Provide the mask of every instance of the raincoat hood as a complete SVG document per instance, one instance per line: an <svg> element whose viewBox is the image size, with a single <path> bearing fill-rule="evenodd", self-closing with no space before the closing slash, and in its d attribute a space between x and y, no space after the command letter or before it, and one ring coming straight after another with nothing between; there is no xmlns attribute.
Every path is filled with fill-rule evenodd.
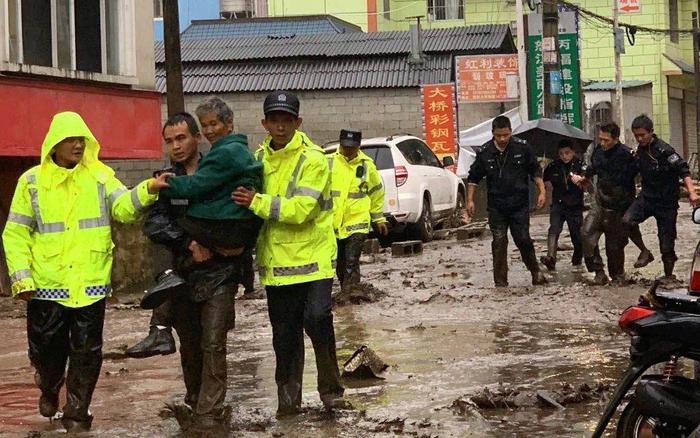
<svg viewBox="0 0 700 438"><path fill-rule="evenodd" d="M51 157L51 153L56 145L65 139L71 137L83 137L85 140L85 148L83 156L78 166L84 166L98 181L103 182L110 176L114 174L113 170L99 161L98 156L100 145L80 115L74 112L63 112L55 114L42 145L39 178L45 184L50 184L51 178L41 177L45 175L52 173L51 169L56 167Z"/></svg>

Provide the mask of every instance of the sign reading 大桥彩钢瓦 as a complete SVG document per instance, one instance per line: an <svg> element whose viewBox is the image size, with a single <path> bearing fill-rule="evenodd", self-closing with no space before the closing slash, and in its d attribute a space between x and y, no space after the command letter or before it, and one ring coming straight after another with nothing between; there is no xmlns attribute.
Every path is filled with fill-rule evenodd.
<svg viewBox="0 0 700 438"><path fill-rule="evenodd" d="M623 14L636 13L641 12L641 0L618 0L618 11Z"/></svg>
<svg viewBox="0 0 700 438"><path fill-rule="evenodd" d="M441 160L446 156L451 156L454 160L457 144L456 135L457 131L456 126L455 88L453 83L445 84L428 84L421 86L422 108L424 135L426 142L439 159Z"/></svg>
<svg viewBox="0 0 700 438"><path fill-rule="evenodd" d="M518 100L516 87L514 92L510 92L512 87L508 86L509 78L518 78L518 61L517 54L502 54L500 55L481 55L459 56L455 57L457 90L457 99L459 103L486 102L500 102Z"/></svg>

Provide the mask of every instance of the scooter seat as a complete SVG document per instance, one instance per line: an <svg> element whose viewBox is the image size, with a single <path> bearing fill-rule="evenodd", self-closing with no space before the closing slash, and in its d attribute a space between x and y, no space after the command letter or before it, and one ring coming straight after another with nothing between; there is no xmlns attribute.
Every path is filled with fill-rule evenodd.
<svg viewBox="0 0 700 438"><path fill-rule="evenodd" d="M665 310L675 311L696 314L700 314L700 296L691 295L686 292L670 291L656 291L656 297L663 305Z"/></svg>

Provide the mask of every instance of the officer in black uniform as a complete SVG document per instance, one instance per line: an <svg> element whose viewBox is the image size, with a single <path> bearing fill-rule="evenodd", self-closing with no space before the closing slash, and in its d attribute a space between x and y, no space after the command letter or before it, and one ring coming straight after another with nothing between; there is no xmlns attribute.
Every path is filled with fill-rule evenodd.
<svg viewBox="0 0 700 438"><path fill-rule="evenodd" d="M695 190L688 165L670 145L657 137L654 133L652 120L647 115L640 115L633 120L632 131L639 145L636 154L635 166L642 179L642 189L639 196L624 215L624 222L631 225L638 225L652 216L656 219L660 249L664 270L665 277L669 279L673 278L673 271L677 257L675 252L676 226L677 214L679 206L678 201L680 193L679 180L682 180L685 187L689 194L689 201L694 206L698 205L699 198Z"/></svg>
<svg viewBox="0 0 700 438"><path fill-rule="evenodd" d="M583 163L575 154L572 140L565 139L558 144L558 152L559 158L551 162L546 168L543 175L543 182L552 184L552 202L550 210L550 226L548 234L547 256L541 257L541 262L551 271L555 270L558 241L565 221L568 227L574 249L571 262L573 266L581 265L583 256L581 238L581 228L583 220L584 194L583 189L571 181L572 174L581 175L583 171Z"/></svg>
<svg viewBox="0 0 700 438"><path fill-rule="evenodd" d="M494 118L492 125L493 139L485 144L470 169L468 180L468 189L467 212L471 216L475 211L474 198L475 188L485 176L487 184L489 225L493 235L492 248L494 275L494 282L497 287L504 287L508 285L507 249L508 243L507 233L509 229L526 267L531 272L533 286L548 282L539 268L532 240L529 233L529 181L534 180L538 190L537 208L543 208L545 201L545 191L539 164L529 145L525 141L512 136L510 119L504 116Z"/></svg>
<svg viewBox="0 0 700 438"><path fill-rule="evenodd" d="M614 122L599 127L599 146L595 148L589 165L586 169L583 177L573 175L571 180L578 184L586 184L596 175L598 179L595 189L595 202L584 220L582 231L584 258L588 271L595 273L595 283L599 285L607 284L609 280L604 270L604 265L597 246L601 235L605 233L606 251L609 275L616 281L620 282L624 281L624 250L629 238L629 228L622 223L622 216L635 199L634 166L634 157L631 150L619 141L620 129Z"/></svg>

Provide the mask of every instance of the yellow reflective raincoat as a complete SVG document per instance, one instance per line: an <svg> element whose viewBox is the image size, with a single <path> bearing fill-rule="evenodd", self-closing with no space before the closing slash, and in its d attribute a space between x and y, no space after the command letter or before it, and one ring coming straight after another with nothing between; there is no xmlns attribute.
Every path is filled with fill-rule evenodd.
<svg viewBox="0 0 700 438"><path fill-rule="evenodd" d="M363 151L358 151L358 155L350 161L338 151L328 158L331 173L335 236L339 239L344 239L353 234L363 233L368 234L370 230L370 223L385 223L386 219L383 214L384 198L384 190L381 177L373 161Z"/></svg>
<svg viewBox="0 0 700 438"><path fill-rule="evenodd" d="M98 160L99 144L81 117L72 111L55 114L42 146L40 164L30 169L20 177L13 198L7 223L2 236L11 280L13 295L34 290L34 299L52 300L68 307L82 307L90 305L111 293L112 243L110 221L129 222L136 220L141 211L156 200L157 196L149 194L145 180L130 191L116 178L112 169ZM82 159L76 167L69 169L56 165L51 156L54 146L68 137L85 137L85 149Z"/></svg>
<svg viewBox="0 0 700 438"><path fill-rule="evenodd" d="M324 152L303 133L298 130L286 148L275 151L270 145L271 138L267 136L254 156L263 163L263 193L257 193L250 206L251 211L266 220L258 237L256 257L261 283L270 286L280 286L333 278L335 274L335 265L337 249L333 228L332 203L330 195L330 172Z"/></svg>

